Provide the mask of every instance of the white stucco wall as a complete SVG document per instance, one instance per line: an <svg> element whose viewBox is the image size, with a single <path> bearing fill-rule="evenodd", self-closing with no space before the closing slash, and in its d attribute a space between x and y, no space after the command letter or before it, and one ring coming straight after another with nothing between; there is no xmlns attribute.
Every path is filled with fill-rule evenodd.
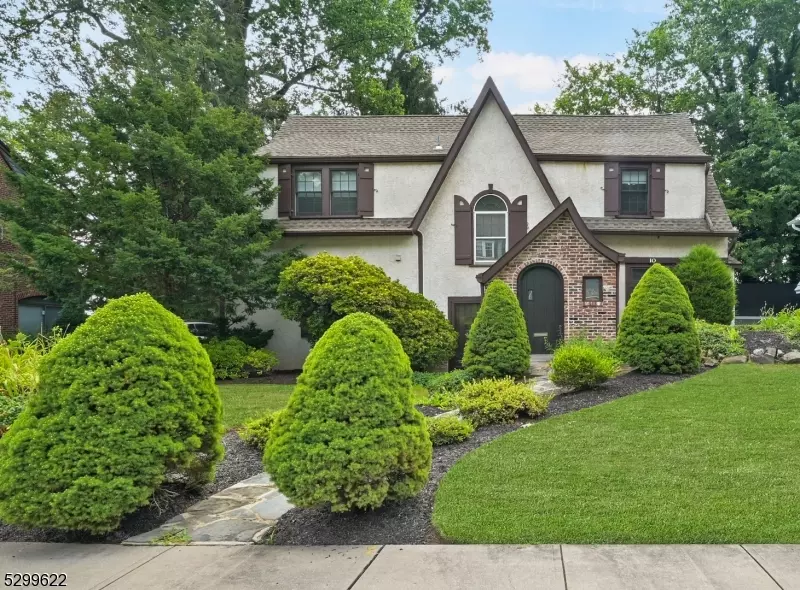
<svg viewBox="0 0 800 590"><path fill-rule="evenodd" d="M727 238L691 236L648 236L602 235L597 236L603 243L619 252L624 253L626 257L669 258L686 256L693 246L700 244L707 244L715 249L721 257L727 257L728 253Z"/></svg>
<svg viewBox="0 0 800 590"><path fill-rule="evenodd" d="M424 238L424 295L435 302L443 312L447 313L447 297L480 295L480 287L475 276L487 268L479 266L456 266L454 250L454 194L470 200L478 193L487 189L489 184L513 201L519 195L528 194L528 229L532 227L553 209L552 205L494 99L490 98L482 111L431 206L420 228Z"/></svg>
<svg viewBox="0 0 800 590"><path fill-rule="evenodd" d="M601 217L605 215L604 204L604 164L600 162L542 162L541 165L549 181L560 201L563 201L571 197L580 215L584 217Z"/></svg>
<svg viewBox="0 0 800 590"><path fill-rule="evenodd" d="M391 278L399 281L415 293L418 289L417 266L417 238L413 236L360 236L342 237L321 236L319 237L299 237L283 238L277 246L282 249L299 246L305 254L311 255L324 251L342 257L356 255L384 269ZM279 359L278 370L289 370L301 368L309 349L308 342L301 338L299 325L295 322L283 318L277 310L269 309L260 311L247 319L254 321L261 329L274 329L274 334L268 346L271 350L275 351Z"/></svg>
<svg viewBox="0 0 800 590"><path fill-rule="evenodd" d="M374 217L392 218L413 217L418 209L433 180L441 165L438 161L430 163L376 163L374 169L374 186L375 190L374 203Z"/></svg>
<svg viewBox="0 0 800 590"><path fill-rule="evenodd" d="M699 218L705 216L705 164L671 164L667 163L665 167L665 218Z"/></svg>

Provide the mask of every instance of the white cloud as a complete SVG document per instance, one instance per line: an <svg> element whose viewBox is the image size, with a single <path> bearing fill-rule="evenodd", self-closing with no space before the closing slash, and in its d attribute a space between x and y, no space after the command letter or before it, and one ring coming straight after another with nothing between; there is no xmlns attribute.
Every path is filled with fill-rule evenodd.
<svg viewBox="0 0 800 590"><path fill-rule="evenodd" d="M551 96L556 90L556 84L558 79L564 71L564 59L568 60L571 64L584 66L602 60L598 57L583 54L579 54L569 57L559 57L530 53L521 54L514 52L488 53L482 61L469 67L468 71L476 82L482 84L487 77L491 76L499 86L504 87L511 85L520 91L542 95Z"/></svg>
<svg viewBox="0 0 800 590"><path fill-rule="evenodd" d="M439 82L444 83L452 79L456 72L455 68L451 66L438 66L433 68L432 74L432 78L434 82Z"/></svg>
<svg viewBox="0 0 800 590"><path fill-rule="evenodd" d="M635 13L666 14L667 0L554 0L528 0L532 2L532 6L541 6L550 8L556 7L562 9L610 12L615 11L620 11Z"/></svg>

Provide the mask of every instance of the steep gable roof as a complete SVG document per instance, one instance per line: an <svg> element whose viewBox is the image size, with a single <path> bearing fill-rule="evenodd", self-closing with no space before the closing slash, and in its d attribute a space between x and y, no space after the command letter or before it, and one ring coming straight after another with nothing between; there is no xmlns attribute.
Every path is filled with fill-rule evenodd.
<svg viewBox="0 0 800 590"><path fill-rule="evenodd" d="M577 230L588 244L605 257L614 262L624 261L624 255L605 245L596 238L586 225L577 210L571 198L567 198L514 245L500 258L484 272L477 276L479 283L486 284L500 272L514 258L548 228L551 224L565 213L570 216Z"/></svg>
<svg viewBox="0 0 800 590"><path fill-rule="evenodd" d="M303 161L382 161L443 161L468 117L464 116L403 115L399 116L366 116L344 117L312 116L289 116L271 142L259 151L268 154L276 162ZM563 159L588 160L668 160L672 162L706 162L712 159L702 151L688 113L660 115L579 116L518 114L512 116L530 149L540 161ZM443 148L436 151L437 142Z"/></svg>
<svg viewBox="0 0 800 590"><path fill-rule="evenodd" d="M0 159L7 165L9 169L18 174L24 174L24 172L16 163L12 158L8 146L4 142L0 141Z"/></svg>
<svg viewBox="0 0 800 590"><path fill-rule="evenodd" d="M421 223L459 154L477 120L490 97L494 99L502 113L546 193L555 208L560 204L553 189L521 131L491 77L485 84L476 102L455 138L442 165L439 169L418 210L414 217L411 226L414 231L418 230Z"/></svg>

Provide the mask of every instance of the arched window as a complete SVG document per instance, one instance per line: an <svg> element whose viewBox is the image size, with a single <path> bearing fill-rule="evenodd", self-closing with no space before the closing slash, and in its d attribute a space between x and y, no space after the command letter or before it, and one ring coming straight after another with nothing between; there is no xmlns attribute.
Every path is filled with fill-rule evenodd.
<svg viewBox="0 0 800 590"><path fill-rule="evenodd" d="M500 258L507 251L508 237L508 210L505 203L499 196L489 194L480 198L474 207L475 249L475 264L491 264Z"/></svg>

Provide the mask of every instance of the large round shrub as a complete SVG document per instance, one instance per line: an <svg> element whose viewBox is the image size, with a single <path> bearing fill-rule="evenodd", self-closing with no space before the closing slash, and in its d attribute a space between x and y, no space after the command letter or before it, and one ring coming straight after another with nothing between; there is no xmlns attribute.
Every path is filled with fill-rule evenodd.
<svg viewBox="0 0 800 590"><path fill-rule="evenodd" d="M398 337L415 370L423 370L441 365L454 355L457 344L457 334L446 318L433 302L418 293L413 293L400 283L391 280L381 268L371 264L356 256L342 258L324 252L295 262L282 272L278 290L277 306L284 316L299 322L304 333L313 345L334 322L351 313L364 312L383 320Z"/></svg>
<svg viewBox="0 0 800 590"><path fill-rule="evenodd" d="M729 324L733 321L736 301L736 289L732 273L713 248L707 245L699 245L694 247L686 257L681 260L674 270L675 274L686 289L694 310L695 317L712 323Z"/></svg>
<svg viewBox="0 0 800 590"><path fill-rule="evenodd" d="M692 307L685 289L671 271L659 264L654 264L644 275L635 288L624 311L619 329L616 352L621 359L645 373L683 373L697 370L700 363L700 344L694 321Z"/></svg>
<svg viewBox="0 0 800 590"><path fill-rule="evenodd" d="M411 403L411 367L399 340L382 321L365 313L355 313L335 322L311 350L286 408L272 426L264 458L267 469L282 492L297 506L329 506L333 512L380 507L385 501L415 496L426 483L431 466L432 450L424 417Z"/></svg>
<svg viewBox="0 0 800 590"><path fill-rule="evenodd" d="M221 403L208 356L183 322L145 293L112 300L51 350L41 362L39 390L0 442L0 520L21 525L101 532L115 529L123 516L146 504L168 472L185 474L191 482L201 483L211 480L215 463L221 458Z"/></svg>
<svg viewBox="0 0 800 590"><path fill-rule="evenodd" d="M462 366L477 378L509 376L518 377L524 375L530 367L531 348L524 316L516 296L508 285L497 279L489 284L479 310L469 332L462 361Z"/></svg>

